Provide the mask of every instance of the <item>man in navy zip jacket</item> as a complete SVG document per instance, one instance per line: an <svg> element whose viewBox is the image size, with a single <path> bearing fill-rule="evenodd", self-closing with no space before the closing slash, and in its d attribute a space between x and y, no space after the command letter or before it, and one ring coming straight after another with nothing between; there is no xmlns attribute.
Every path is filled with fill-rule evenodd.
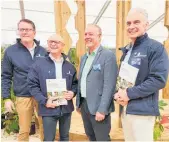
<svg viewBox="0 0 169 142"><path fill-rule="evenodd" d="M57 34L49 37L48 42L48 46L49 56L38 61L33 65L31 70L28 76L28 83L30 88L30 92L33 97L38 101L39 105L39 115L42 116L43 121L44 133L44 141L55 141L56 127L58 121L59 123L60 142L61 141L69 141L69 132L71 119L71 115L74 108L72 100L75 95L76 95L77 89L77 85L76 70L74 66L68 61L67 62L67 57L65 54L61 54L65 44L61 36ZM54 102L53 100L48 97L47 96L47 90L46 79L66 79L66 82L67 90L64 95L65 99L66 99L68 104L67 105L63 105L57 106Z"/></svg>
<svg viewBox="0 0 169 142"><path fill-rule="evenodd" d="M2 96L5 101L5 107L7 112L12 112L15 108L13 103L10 98L10 88L13 81L13 85L14 93L16 96L16 109L18 113L19 119L19 128L20 128L18 137L18 141L28 141L29 139L29 135L32 116L34 105L34 101L30 93L29 92L27 81L27 77L30 67L34 62L40 58L44 58L47 54L46 50L42 47L40 46L38 41L34 39L36 32L35 24L30 20L28 19L23 19L19 21L18 26L18 33L21 39L17 39L17 43L7 48L5 52L2 64Z"/></svg>
<svg viewBox="0 0 169 142"><path fill-rule="evenodd" d="M155 116L159 115L158 99L159 95L159 90L166 86L167 79L169 68L169 61L167 53L163 45L159 42L148 37L146 31L148 27L148 19L147 12L143 9L139 8L135 8L130 10L127 17L127 36L131 39L131 43L125 47L121 49L123 53L121 58L121 62L127 63L132 66L138 69L138 73L136 78L135 85L124 90L120 90L115 94L115 98L119 104L123 105L122 118L122 122L125 140L128 141L153 141L153 133L155 120Z"/></svg>

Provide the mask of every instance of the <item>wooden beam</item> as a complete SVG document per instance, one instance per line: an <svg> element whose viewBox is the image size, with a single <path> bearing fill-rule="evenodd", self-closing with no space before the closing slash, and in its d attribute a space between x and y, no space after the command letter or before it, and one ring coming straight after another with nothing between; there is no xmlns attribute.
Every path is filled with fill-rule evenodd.
<svg viewBox="0 0 169 142"><path fill-rule="evenodd" d="M121 55L121 51L119 51L119 48L125 46L129 41L129 40L126 33L126 18L129 11L131 7L131 2L130 0L126 1L124 1L120 0L122 1L117 1L116 6L117 4L116 11L116 55L118 66L120 62L120 58L122 54Z"/></svg>
<svg viewBox="0 0 169 142"><path fill-rule="evenodd" d="M78 10L76 15L75 18L75 27L78 32L79 36L79 38L76 44L76 54L78 58L78 63L80 63L80 60L81 56L85 54L86 50L85 44L84 41L84 35L86 22L85 11L85 0L75 0L75 1L77 5Z"/></svg>
<svg viewBox="0 0 169 142"><path fill-rule="evenodd" d="M23 0L19 0L20 9L21 13L21 18L24 19L25 19L25 13L24 8L24 4Z"/></svg>
<svg viewBox="0 0 169 142"><path fill-rule="evenodd" d="M168 35L169 33L169 1L167 0L165 3L165 14L164 25L167 29L168 31ZM164 100L165 99L169 99L169 79L168 77L167 83L165 87L162 92ZM164 45L167 51L167 52L169 56L169 35L168 36L166 41L164 41Z"/></svg>
<svg viewBox="0 0 169 142"><path fill-rule="evenodd" d="M71 37L70 37L68 32L67 31L66 26L69 19L71 15L71 13L70 9L67 4L65 0L61 1L58 1L54 0L55 21L56 31L56 33L60 34L63 38L65 42L64 54L65 53L67 54L69 50L72 45L72 42Z"/></svg>
<svg viewBox="0 0 169 142"><path fill-rule="evenodd" d="M129 43L129 40L126 33L126 18L129 11L131 7L131 2L130 0L126 1L118 0L116 3L116 55L117 63L119 66L120 62L120 59L122 54L120 50L119 49L119 48L124 46ZM118 114L118 127L121 127L120 110L120 105L116 104L117 108L114 112Z"/></svg>

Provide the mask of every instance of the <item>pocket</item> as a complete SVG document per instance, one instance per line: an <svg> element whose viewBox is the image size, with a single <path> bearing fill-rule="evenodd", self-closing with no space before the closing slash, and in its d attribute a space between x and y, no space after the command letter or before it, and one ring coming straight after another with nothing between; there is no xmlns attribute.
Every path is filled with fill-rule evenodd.
<svg viewBox="0 0 169 142"><path fill-rule="evenodd" d="M66 75L66 78L71 81L72 81L73 76L71 75Z"/></svg>
<svg viewBox="0 0 169 142"><path fill-rule="evenodd" d="M103 93L100 91L98 93L99 96L102 96Z"/></svg>
<svg viewBox="0 0 169 142"><path fill-rule="evenodd" d="M16 97L16 105L19 110L24 110L22 109L28 110L29 109L33 109L34 105L34 101L32 97Z"/></svg>
<svg viewBox="0 0 169 142"><path fill-rule="evenodd" d="M69 75L66 75L66 83L68 91L70 89L71 89L72 84L73 76Z"/></svg>
<svg viewBox="0 0 169 142"><path fill-rule="evenodd" d="M153 96L152 95L148 97L147 101L149 106L153 106Z"/></svg>

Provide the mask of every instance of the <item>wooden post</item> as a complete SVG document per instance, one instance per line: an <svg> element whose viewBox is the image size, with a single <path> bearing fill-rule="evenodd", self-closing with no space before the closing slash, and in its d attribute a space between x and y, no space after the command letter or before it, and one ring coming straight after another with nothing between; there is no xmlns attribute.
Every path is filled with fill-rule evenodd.
<svg viewBox="0 0 169 142"><path fill-rule="evenodd" d="M131 2L130 0L126 1L125 1L119 0L121 1L117 1L116 16L116 20L117 18L116 23L116 56L118 65L120 63L121 51L119 51L119 48L125 46L129 41L129 40L126 35L126 18L129 11L131 7Z"/></svg>
<svg viewBox="0 0 169 142"><path fill-rule="evenodd" d="M168 35L169 33L169 1L167 0L165 4L165 14L164 25L167 29L168 31ZM162 92L164 100L165 99L169 99L169 77L166 85ZM164 45L168 53L169 56L169 35L168 36L166 41L164 41Z"/></svg>
<svg viewBox="0 0 169 142"><path fill-rule="evenodd" d="M19 0L20 9L21 13L21 18L24 19L25 17L24 4L23 0Z"/></svg>
<svg viewBox="0 0 169 142"><path fill-rule="evenodd" d="M116 57L118 65L120 64L120 58L122 54L120 50L119 49L119 48L125 46L128 42L129 44L129 39L127 38L126 31L126 18L129 11L131 7L131 2L130 0L126 1L118 0L116 3ZM118 113L118 127L121 127L120 114L120 105L116 104L117 105L115 113Z"/></svg>
<svg viewBox="0 0 169 142"><path fill-rule="evenodd" d="M76 44L76 54L78 58L78 63L80 63L80 59L82 55L86 52L86 49L84 41L85 23L86 25L85 21L86 23L85 12L85 0L75 0L76 3L78 8L77 15L75 17L75 27L79 34L79 38ZM78 64L78 68L79 70L79 66Z"/></svg>
<svg viewBox="0 0 169 142"><path fill-rule="evenodd" d="M69 34L66 29L66 25L71 14L71 13L70 9L65 1L66 0L60 1L58 1L54 0L54 5L55 15L55 19L56 33L60 34L63 38L65 42L65 45L64 52L67 54L69 50L72 45L72 41L70 36L69 35Z"/></svg>

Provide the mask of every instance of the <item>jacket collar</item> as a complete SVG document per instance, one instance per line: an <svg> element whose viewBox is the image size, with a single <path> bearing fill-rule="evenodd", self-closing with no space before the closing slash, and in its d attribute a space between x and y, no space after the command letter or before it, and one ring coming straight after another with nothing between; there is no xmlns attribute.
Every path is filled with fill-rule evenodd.
<svg viewBox="0 0 169 142"><path fill-rule="evenodd" d="M140 44L144 41L148 39L148 34L146 32L145 34L139 37L138 36L133 46L134 47ZM125 47L122 47L118 49L120 50L124 53L126 53L128 50L128 48L126 48L130 45L126 45Z"/></svg>
<svg viewBox="0 0 169 142"><path fill-rule="evenodd" d="M39 41L35 39L33 40L38 47L40 45L40 41ZM21 39L19 38L17 38L16 41L18 43L22 45L24 44L21 43Z"/></svg>
<svg viewBox="0 0 169 142"><path fill-rule="evenodd" d="M135 42L133 47L137 45L138 45L144 41L148 38L148 34L146 32L145 34L139 37L138 36Z"/></svg>
<svg viewBox="0 0 169 142"><path fill-rule="evenodd" d="M100 54L100 53L103 49L102 45L101 45L97 48L98 49L94 51L97 51L95 53L96 55ZM87 52L84 56L84 58L87 58L89 54Z"/></svg>
<svg viewBox="0 0 169 142"><path fill-rule="evenodd" d="M63 53L61 53L63 58L63 62L66 61L70 62L70 61L67 55ZM49 60L52 60L50 56L49 55L47 56ZM50 53L49 52L49 54L50 54Z"/></svg>
<svg viewBox="0 0 169 142"><path fill-rule="evenodd" d="M92 67L96 62L98 59L100 55L100 53L103 49L103 48L100 44L100 47L98 49L94 59L88 73L89 74L90 70L91 72ZM83 56L82 62L81 60L81 64L79 76L81 79L82 73L82 71L85 65L87 58L88 58L87 53Z"/></svg>

